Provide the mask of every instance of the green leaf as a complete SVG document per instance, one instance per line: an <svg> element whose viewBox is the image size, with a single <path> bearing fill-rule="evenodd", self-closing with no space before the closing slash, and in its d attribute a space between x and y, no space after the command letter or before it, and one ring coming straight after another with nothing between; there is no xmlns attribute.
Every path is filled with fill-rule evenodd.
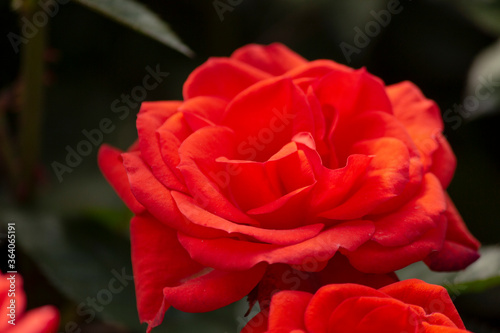
<svg viewBox="0 0 500 333"><path fill-rule="evenodd" d="M189 57L194 55L193 51L181 41L179 37L173 32L168 24L160 19L156 14L152 12L145 6L133 0L75 0L75 1L100 13L132 29L142 33L167 45Z"/></svg>
<svg viewBox="0 0 500 333"><path fill-rule="evenodd" d="M37 263L43 273L56 288L77 304L74 310L73 317L75 321L92 322L97 317L110 321L122 323L131 328L141 328L136 309L134 285L130 260L130 244L126 237L121 236L95 221L85 218L78 217L62 220L52 215L35 213L6 212L4 209L0 215L0 221L15 222L16 226L16 244ZM18 271L22 276L23 268L19 265Z"/></svg>
<svg viewBox="0 0 500 333"><path fill-rule="evenodd" d="M458 285L453 286L454 289L465 291L468 293L480 293L497 286L500 286L500 276L496 276L496 277L489 278L484 280L480 280L462 283L456 284ZM450 290L450 286L448 289Z"/></svg>
<svg viewBox="0 0 500 333"><path fill-rule="evenodd" d="M428 269L424 263L420 262L411 265L401 270L397 271L397 274L401 280L413 278L420 279L429 283L441 285L445 287L452 296L458 296L462 294L482 292L486 290L500 285L500 246L486 246L480 249L481 256L476 262L472 264L465 270L457 272L434 272Z"/></svg>
<svg viewBox="0 0 500 333"><path fill-rule="evenodd" d="M478 26L486 31L500 36L500 0L447 0L449 4L457 7L461 12Z"/></svg>
<svg viewBox="0 0 500 333"><path fill-rule="evenodd" d="M337 18L328 22L328 23L339 36L341 40L352 44L357 33L354 29L356 27L364 31L368 22L376 20L372 13L373 11L377 12L387 7L386 1L382 0L367 1L359 0L352 1L325 1L325 10L329 10L332 16ZM338 15L338 13L342 13L342 15Z"/></svg>

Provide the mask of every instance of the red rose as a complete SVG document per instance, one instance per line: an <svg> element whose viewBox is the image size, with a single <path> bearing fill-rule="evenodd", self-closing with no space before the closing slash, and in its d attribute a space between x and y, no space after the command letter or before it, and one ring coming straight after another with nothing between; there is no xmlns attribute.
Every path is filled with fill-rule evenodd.
<svg viewBox="0 0 500 333"><path fill-rule="evenodd" d="M438 108L411 83L406 82L386 87L381 80L363 70L355 70L328 60L307 61L280 44L267 46L249 45L238 50L229 58L212 58L194 71L183 86L184 101L144 102L137 118L138 140L125 154L106 145L100 149L99 164L104 174L135 215L131 223L132 256L140 318L152 327L159 325L168 306L191 312L209 311L229 304L248 294L262 278L268 264L287 264L301 270L321 271L339 250L356 269L368 273L388 273L422 259L436 271L462 269L478 258L478 243L469 233L445 191L455 170L455 158L442 133L443 125ZM314 268L305 267L312 261Z"/></svg>
<svg viewBox="0 0 500 333"><path fill-rule="evenodd" d="M377 290L369 287L355 284L333 284L322 287L314 295L306 292L298 291L283 291L273 296L269 312L259 312L244 328L241 333L260 333L264 332L275 333L295 332L334 333L452 333L467 332L447 292L443 287L432 285L416 279L412 279L391 284Z"/></svg>
<svg viewBox="0 0 500 333"><path fill-rule="evenodd" d="M45 306L31 310L25 313L26 303L26 297L23 288L23 280L19 274L0 274L0 332L7 333L56 333L59 325L59 314L56 308L52 306Z"/></svg>

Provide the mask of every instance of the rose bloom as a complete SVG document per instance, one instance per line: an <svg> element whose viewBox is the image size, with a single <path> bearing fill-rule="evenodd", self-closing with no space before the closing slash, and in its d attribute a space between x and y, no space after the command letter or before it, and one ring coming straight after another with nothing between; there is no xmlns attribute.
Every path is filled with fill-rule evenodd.
<svg viewBox="0 0 500 333"><path fill-rule="evenodd" d="M443 124L438 107L409 81L389 86L363 69L355 70L328 60L307 61L281 44L267 46L249 45L238 49L228 58L212 58L191 73L183 87L184 101L143 102L137 119L138 141L125 152L104 145L99 152L99 164L105 176L135 215L131 223L132 258L140 319L153 327L160 323L169 305L190 312L210 311L241 299L254 288L274 264L289 265L297 270L320 272L337 252L346 257L354 268L365 273L385 274L422 260L433 270L460 270L478 258L478 243L469 233L446 191L457 162L443 134Z"/></svg>
<svg viewBox="0 0 500 333"><path fill-rule="evenodd" d="M56 333L59 325L59 313L55 307L51 306L45 306L31 310L25 313L26 303L26 296L23 289L23 280L19 274L0 274L0 332L7 333ZM14 275L16 279L9 279ZM13 320L14 325L8 322Z"/></svg>
<svg viewBox="0 0 500 333"><path fill-rule="evenodd" d="M273 296L269 312L263 311L257 314L244 328L240 333L283 333L287 332L342 333L459 333L467 332L462 321L447 292L443 287L429 284L416 279L412 279L395 283L381 288L377 290L369 287L355 284L333 284L322 287L314 295L306 292L296 291L283 291Z"/></svg>

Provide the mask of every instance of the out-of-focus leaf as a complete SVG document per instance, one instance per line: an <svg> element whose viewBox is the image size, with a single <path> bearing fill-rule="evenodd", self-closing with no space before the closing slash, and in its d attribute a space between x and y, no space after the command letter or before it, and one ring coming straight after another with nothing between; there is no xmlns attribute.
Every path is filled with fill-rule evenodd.
<svg viewBox="0 0 500 333"><path fill-rule="evenodd" d="M466 93L467 95L464 100L464 106L471 114L474 117L493 112L500 112L500 40L483 51L476 57L469 71ZM500 25L500 16L498 19Z"/></svg>
<svg viewBox="0 0 500 333"><path fill-rule="evenodd" d="M85 211L84 216L92 220L100 223L106 226L111 229L123 234L128 237L129 233L129 222L133 215L128 208L124 208L120 210L100 208L94 209L89 209Z"/></svg>
<svg viewBox="0 0 500 333"><path fill-rule="evenodd" d="M430 283L444 286L452 295L457 296L464 293L472 293L481 292L492 287L500 286L500 247L496 246L485 246L480 250L481 256L477 261L464 270L459 272L450 272L448 273L434 272L428 269L426 265L421 262L413 264L397 272L398 276L402 280L413 278L417 278Z"/></svg>
<svg viewBox="0 0 500 333"><path fill-rule="evenodd" d="M173 32L169 25L143 5L133 0L74 0L77 2L113 19L122 24L157 40L190 57L194 55L193 51L181 41L179 37Z"/></svg>
<svg viewBox="0 0 500 333"><path fill-rule="evenodd" d="M16 228L16 244L37 263L42 271L53 284L58 289L77 304L74 310L74 316L76 321L80 320L87 323L93 322L97 316L103 319L121 323L131 328L139 328L140 326L135 304L135 296L130 259L130 245L127 239L113 232L101 224L91 220L79 217L63 220L51 215L35 213L30 214L13 211L7 211L3 209L0 215L1 223L15 222ZM17 270L22 275L22 265Z"/></svg>
<svg viewBox="0 0 500 333"><path fill-rule="evenodd" d="M206 313L187 313L171 308L167 311L164 320L162 324L153 330L156 333L177 333L192 332L215 333L227 333L240 332L246 324L258 311L254 311L247 317L244 316L248 308L248 303L245 298L237 302L220 309ZM256 310L259 310L257 305Z"/></svg>
<svg viewBox="0 0 500 333"><path fill-rule="evenodd" d="M469 293L479 293L500 285L500 276L496 276L496 277L489 278L484 280L479 280L468 282L463 283L459 283L453 287L458 290L464 290Z"/></svg>
<svg viewBox="0 0 500 333"><path fill-rule="evenodd" d="M470 19L477 25L486 31L500 36L500 0L446 0L449 4L457 7L464 15Z"/></svg>
<svg viewBox="0 0 500 333"><path fill-rule="evenodd" d="M39 205L51 211L60 216L63 215L74 214L74 212L80 212L80 216L87 217L93 221L99 222L107 227L118 231L124 234L128 234L128 229L132 214L117 195L109 184L105 182L102 175L98 174L81 172L77 177L69 177L62 182L57 186L50 187L44 190L39 200ZM75 189L78 189L78 195L75 197Z"/></svg>
<svg viewBox="0 0 500 333"><path fill-rule="evenodd" d="M354 0L350 1L326 1L321 11L325 17L325 23L329 32L339 40L337 46L344 58L339 61L346 62L348 65L356 67L367 63L370 54L369 50L373 48L381 36L385 34L394 18L410 6L411 2L405 1L397 2L397 6L394 7L394 1L378 0L367 1L361 0Z"/></svg>
<svg viewBox="0 0 500 333"><path fill-rule="evenodd" d="M358 28L365 33L367 23L372 21L377 22L373 12L377 13L381 10L385 9L386 5L384 0L369 1L357 0L353 1L334 1L326 2L330 5L327 7L330 12L327 13L336 18L328 22L340 36L342 40L347 42L350 44L354 44L354 39L357 32L353 29ZM380 28L382 31L383 27Z"/></svg>

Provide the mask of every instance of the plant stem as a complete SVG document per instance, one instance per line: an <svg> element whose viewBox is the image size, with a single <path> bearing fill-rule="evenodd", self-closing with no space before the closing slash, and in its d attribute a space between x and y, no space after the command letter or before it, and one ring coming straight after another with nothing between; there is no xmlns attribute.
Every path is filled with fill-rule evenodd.
<svg viewBox="0 0 500 333"><path fill-rule="evenodd" d="M33 193L35 182L36 168L40 158L41 140L42 111L44 102L43 93L44 56L47 25L39 27L37 33L33 36L22 36L28 39L28 41L21 50L21 77L23 84L21 95L21 106L19 124L19 143L21 167L21 186L18 190L18 196L22 199L29 198ZM25 16L29 19L33 18L34 9L32 5L30 12Z"/></svg>

